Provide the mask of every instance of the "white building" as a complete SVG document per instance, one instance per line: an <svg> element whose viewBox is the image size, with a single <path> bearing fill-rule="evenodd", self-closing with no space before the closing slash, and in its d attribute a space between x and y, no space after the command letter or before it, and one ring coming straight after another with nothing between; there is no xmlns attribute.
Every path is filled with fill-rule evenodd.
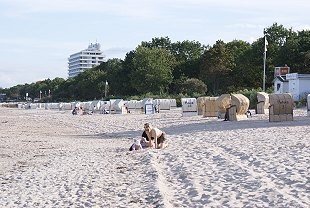
<svg viewBox="0 0 310 208"><path fill-rule="evenodd" d="M289 73L284 76L277 76L274 81L274 92L275 94L284 93L291 93L294 101L298 101L305 98L310 92L310 74Z"/></svg>
<svg viewBox="0 0 310 208"><path fill-rule="evenodd" d="M286 77L285 75L283 76L276 76L276 78L274 80L274 93L276 94L289 93L289 83L287 79L286 81Z"/></svg>
<svg viewBox="0 0 310 208"><path fill-rule="evenodd" d="M86 70L87 69L94 67L98 65L103 62L104 56L102 52L101 50L100 52L100 44L98 43L93 44L91 43L88 47L87 49L81 51L71 55L68 59L68 76L69 78L73 77Z"/></svg>

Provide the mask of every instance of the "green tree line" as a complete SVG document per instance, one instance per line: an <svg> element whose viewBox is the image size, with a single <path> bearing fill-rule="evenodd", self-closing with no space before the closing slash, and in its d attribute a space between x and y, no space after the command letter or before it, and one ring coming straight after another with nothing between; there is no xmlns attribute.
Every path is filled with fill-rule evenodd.
<svg viewBox="0 0 310 208"><path fill-rule="evenodd" d="M124 98L132 98L136 96L155 96L160 97L193 96L197 97L205 95L216 96L225 93L230 93L248 89L262 89L263 73L264 36L268 39L268 47L266 63L266 88L272 87L274 78L274 67L288 65L291 73L295 72L305 74L310 73L310 30L294 31L276 23L274 24L264 30L264 35L252 43L240 40L236 40L226 43L220 39L213 45L204 45L196 41L189 40L173 42L167 37L157 37L149 41L143 41L133 50L127 53L124 60L115 58L107 60L98 66L87 70L73 78L65 79L61 78L49 79L29 84L19 85L6 89L0 89L0 93L6 93L9 98L15 100L24 100L27 92L29 98L39 98L41 93L42 102L53 102L77 100L81 101L97 99Z"/></svg>

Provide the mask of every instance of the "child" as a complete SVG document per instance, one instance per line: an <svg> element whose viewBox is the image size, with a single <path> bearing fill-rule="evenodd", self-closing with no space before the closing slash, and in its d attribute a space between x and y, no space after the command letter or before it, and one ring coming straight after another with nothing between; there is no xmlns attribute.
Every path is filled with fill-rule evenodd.
<svg viewBox="0 0 310 208"><path fill-rule="evenodd" d="M142 150L143 149L139 139L134 138L133 141L134 142L129 149L129 151L138 150Z"/></svg>

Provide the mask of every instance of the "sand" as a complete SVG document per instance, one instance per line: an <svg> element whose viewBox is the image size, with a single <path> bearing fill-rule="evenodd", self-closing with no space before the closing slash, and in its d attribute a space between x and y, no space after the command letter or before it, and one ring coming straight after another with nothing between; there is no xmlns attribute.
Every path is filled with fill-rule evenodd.
<svg viewBox="0 0 310 208"><path fill-rule="evenodd" d="M0 108L0 207L295 207L310 207L310 117L306 117L306 109L294 110L294 121L275 123L270 123L267 115L255 115L247 120L234 122L224 122L216 118L202 118L201 116L183 117L179 109L148 115L134 113L126 115L108 115L98 114L73 116L70 111L28 110ZM150 149L134 152L128 152L133 138L141 136L145 121L167 132L170 146L162 150Z"/></svg>

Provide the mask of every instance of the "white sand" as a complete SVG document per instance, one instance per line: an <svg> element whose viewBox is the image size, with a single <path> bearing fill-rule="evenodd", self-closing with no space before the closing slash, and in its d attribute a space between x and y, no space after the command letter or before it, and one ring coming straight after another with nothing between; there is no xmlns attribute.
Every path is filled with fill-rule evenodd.
<svg viewBox="0 0 310 208"><path fill-rule="evenodd" d="M131 114L127 115L103 115L99 114L79 116L72 116L70 111L26 110L0 108L0 207L295 207L310 207L310 117L306 117L306 109L294 110L294 122L270 123L267 115L254 115L249 120L234 122L224 122L215 118L182 117L179 109L152 115ZM132 141L127 138L141 136L143 125L146 121L164 130L168 135L170 146L162 150L148 149L134 153L127 151Z"/></svg>

